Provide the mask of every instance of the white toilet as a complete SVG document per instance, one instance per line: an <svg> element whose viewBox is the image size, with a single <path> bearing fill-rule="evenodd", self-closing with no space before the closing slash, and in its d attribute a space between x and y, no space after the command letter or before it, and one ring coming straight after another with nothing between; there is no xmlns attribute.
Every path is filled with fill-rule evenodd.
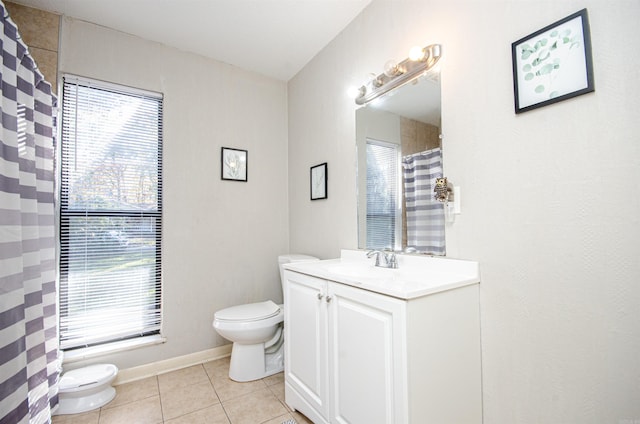
<svg viewBox="0 0 640 424"><path fill-rule="evenodd" d="M243 382L256 380L280 372L284 369L283 326L284 316L283 305L278 305L269 300L263 302L253 303L236 306L217 311L214 316L213 326L220 335L233 342L229 372L229 376L233 381ZM284 285L283 272L283 265L287 263L317 261L315 257L297 254L289 254L278 256L281 281Z"/></svg>
<svg viewBox="0 0 640 424"><path fill-rule="evenodd" d="M59 383L59 402L57 410L55 412L56 415L68 414L76 414L96 409L110 402L116 396L116 391L111 385L118 372L118 368L112 364L96 364L68 371L62 374Z"/></svg>

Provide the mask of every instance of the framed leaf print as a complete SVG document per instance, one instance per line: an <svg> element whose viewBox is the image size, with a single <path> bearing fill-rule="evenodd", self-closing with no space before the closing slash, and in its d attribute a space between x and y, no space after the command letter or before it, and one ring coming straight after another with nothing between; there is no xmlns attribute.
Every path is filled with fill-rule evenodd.
<svg viewBox="0 0 640 424"><path fill-rule="evenodd" d="M512 43L512 58L515 110L517 114L594 91L593 71L590 34L587 10L584 9Z"/></svg>

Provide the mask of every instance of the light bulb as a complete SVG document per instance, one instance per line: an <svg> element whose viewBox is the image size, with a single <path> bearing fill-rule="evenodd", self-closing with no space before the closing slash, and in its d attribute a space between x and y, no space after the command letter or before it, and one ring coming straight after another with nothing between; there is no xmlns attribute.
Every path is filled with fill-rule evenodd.
<svg viewBox="0 0 640 424"><path fill-rule="evenodd" d="M364 95L365 90L364 87L360 87L352 86L347 90L347 94L350 98L355 99Z"/></svg>
<svg viewBox="0 0 640 424"><path fill-rule="evenodd" d="M389 77L393 77L401 73L395 60L390 60L385 63L384 68L384 74Z"/></svg>
<svg viewBox="0 0 640 424"><path fill-rule="evenodd" d="M424 59L425 57L425 49L419 46L415 46L410 49L409 55L409 59L413 61L419 61Z"/></svg>

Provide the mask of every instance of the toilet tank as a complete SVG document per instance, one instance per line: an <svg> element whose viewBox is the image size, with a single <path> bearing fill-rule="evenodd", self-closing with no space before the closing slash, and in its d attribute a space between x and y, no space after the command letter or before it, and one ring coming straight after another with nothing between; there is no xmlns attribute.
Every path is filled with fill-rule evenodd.
<svg viewBox="0 0 640 424"><path fill-rule="evenodd" d="M283 265L288 263L301 262L305 262L318 261L319 258L307 255L301 254L284 254L278 256L278 260L281 282L284 293L284 272Z"/></svg>

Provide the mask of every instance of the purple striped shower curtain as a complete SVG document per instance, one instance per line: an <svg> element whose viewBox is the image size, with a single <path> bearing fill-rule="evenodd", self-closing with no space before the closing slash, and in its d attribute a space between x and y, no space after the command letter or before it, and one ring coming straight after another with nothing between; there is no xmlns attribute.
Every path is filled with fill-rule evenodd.
<svg viewBox="0 0 640 424"><path fill-rule="evenodd" d="M2 2L0 2L0 45L2 49L1 65L0 106L2 121L0 132L0 423L47 423L51 421L51 409L57 405L57 382L59 372L56 307L56 273L54 207L54 109L56 100L51 91L51 86L43 79Z"/></svg>
<svg viewBox="0 0 640 424"><path fill-rule="evenodd" d="M436 255L445 255L445 224L444 205L434 198L434 180L443 175L442 164L442 156L440 147L402 157L403 168L407 229L407 247L412 248L419 252Z"/></svg>

